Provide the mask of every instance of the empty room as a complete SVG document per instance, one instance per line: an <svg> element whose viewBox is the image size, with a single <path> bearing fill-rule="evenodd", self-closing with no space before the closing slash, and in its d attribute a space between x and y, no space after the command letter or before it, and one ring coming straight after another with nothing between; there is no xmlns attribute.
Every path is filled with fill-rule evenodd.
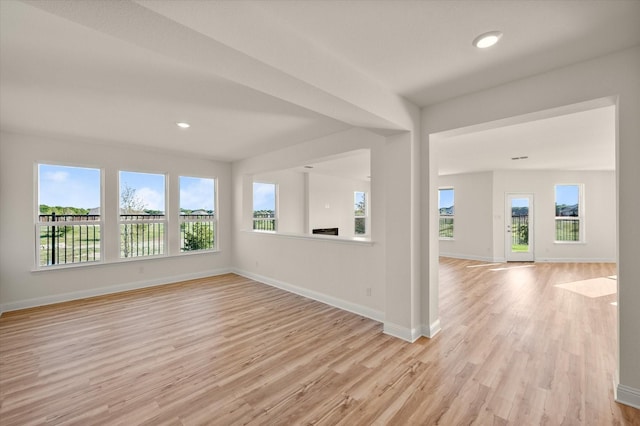
<svg viewBox="0 0 640 426"><path fill-rule="evenodd" d="M0 425L53 424L270 424L429 424L528 424L640 425L640 190L640 0L554 1L353 1L1 0L0 5Z"/></svg>

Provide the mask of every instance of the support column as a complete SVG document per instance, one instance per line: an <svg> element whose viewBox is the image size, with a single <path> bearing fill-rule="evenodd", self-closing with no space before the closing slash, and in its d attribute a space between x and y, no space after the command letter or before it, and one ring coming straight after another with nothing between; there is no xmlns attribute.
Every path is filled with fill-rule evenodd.
<svg viewBox="0 0 640 426"><path fill-rule="evenodd" d="M421 336L420 317L420 221L419 164L420 160L419 153L418 137L415 133L405 132L387 138L385 150L385 196L386 215L385 220L386 297L384 333L412 342Z"/></svg>

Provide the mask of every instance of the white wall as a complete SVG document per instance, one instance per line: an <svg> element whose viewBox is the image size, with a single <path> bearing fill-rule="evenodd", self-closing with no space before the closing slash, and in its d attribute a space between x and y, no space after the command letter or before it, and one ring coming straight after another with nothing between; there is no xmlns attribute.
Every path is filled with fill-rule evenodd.
<svg viewBox="0 0 640 426"><path fill-rule="evenodd" d="M611 171L585 171L581 172L563 171L536 171L518 172L496 171L494 175L494 196L493 200L494 218L494 260L505 260L505 219L505 193L534 193L534 257L536 261L567 262L614 262L616 257L616 213L615 190L615 173ZM584 184L584 197L583 201L584 217L583 229L585 240L580 243L555 243L555 184Z"/></svg>
<svg viewBox="0 0 640 426"><path fill-rule="evenodd" d="M233 175L233 212L234 218L233 259L235 270L240 273L286 289L315 298L378 320L384 320L385 300L385 217L384 204L385 196L382 184L376 186L375 181L383 182L385 164L384 157L385 142L383 137L360 129L354 129L300 144L286 149L234 163L232 167ZM255 175L263 175L271 170L287 169L309 163L315 160L363 148L371 149L372 199L372 231L370 243L360 243L308 235L295 236L256 232L251 231L250 221L252 207L247 182Z"/></svg>
<svg viewBox="0 0 640 426"><path fill-rule="evenodd" d="M2 132L0 137L0 303L4 311L151 285L172 282L186 278L207 276L227 271L231 262L230 209L230 168L228 164L144 150L92 143L7 133ZM178 209L178 175L213 177L218 179L218 209L219 217L218 232L219 252L181 255L176 250L167 257L79 266L61 269L35 271L34 219L36 210L34 165L39 162L50 162L59 164L103 168L105 177L104 188L105 210L117 211L118 199L117 176L119 170L169 173L168 202L169 208ZM105 257L117 261L118 229L117 217L107 217L102 232Z"/></svg>
<svg viewBox="0 0 640 426"><path fill-rule="evenodd" d="M507 193L531 193L534 197L534 257L537 262L615 262L616 228L615 171L494 171L496 172L476 173L440 176L439 187L455 187L455 234L453 240L440 240L440 256L490 261L505 261L505 201ZM585 239L580 243L555 243L554 196L554 185L571 183L584 184L583 208L585 216L583 224Z"/></svg>
<svg viewBox="0 0 640 426"><path fill-rule="evenodd" d="M439 187L453 187L455 208L454 217L454 240L440 239L440 255L450 257L489 261L493 260L493 174L492 172L440 176Z"/></svg>
<svg viewBox="0 0 640 426"><path fill-rule="evenodd" d="M437 219L437 209L432 200L438 185L429 185L429 181L433 181L433 165L438 152L431 145L430 135L463 128L472 129L510 124L561 113L607 105L616 105L617 121L617 134L616 151L618 235L617 241L618 279L619 367L617 399L640 407L640 340L640 263L637 258L640 251L640 228L637 224L640 201L638 186L640 179L640 119L640 45L630 49L568 66L460 97L422 109L422 164L430 167L423 167L422 182L430 191L423 191L424 214L429 215L431 227ZM437 287L437 277L430 275L429 291ZM428 257L430 265L436 265L437 257L432 251ZM427 245L429 236L423 234L423 247Z"/></svg>
<svg viewBox="0 0 640 426"><path fill-rule="evenodd" d="M316 228L339 228L339 236L348 237L355 237L354 226L354 191L370 193L370 186L369 182L362 181L318 174L308 174L309 230Z"/></svg>

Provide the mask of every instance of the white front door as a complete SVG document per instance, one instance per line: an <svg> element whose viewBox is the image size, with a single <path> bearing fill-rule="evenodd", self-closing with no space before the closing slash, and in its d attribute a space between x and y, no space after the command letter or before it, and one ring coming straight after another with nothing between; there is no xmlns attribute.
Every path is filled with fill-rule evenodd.
<svg viewBox="0 0 640 426"><path fill-rule="evenodd" d="M505 213L505 256L507 261L534 261L533 240L534 233L533 208L533 194L507 194L506 198Z"/></svg>

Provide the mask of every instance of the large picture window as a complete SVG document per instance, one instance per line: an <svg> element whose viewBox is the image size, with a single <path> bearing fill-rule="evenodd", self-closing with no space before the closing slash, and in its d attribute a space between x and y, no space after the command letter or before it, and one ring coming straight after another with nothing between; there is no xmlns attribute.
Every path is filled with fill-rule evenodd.
<svg viewBox="0 0 640 426"><path fill-rule="evenodd" d="M166 234L165 175L124 171L120 171L119 177L120 181L120 213L119 217L120 233L120 258L128 258L147 256L153 256L165 254Z"/></svg>
<svg viewBox="0 0 640 426"><path fill-rule="evenodd" d="M91 262L101 261L101 229L102 225L100 209L101 203L101 170L93 168L71 167L58 165L38 164L37 174L38 190L38 206L36 228L37 266L43 267Z"/></svg>
<svg viewBox="0 0 640 426"><path fill-rule="evenodd" d="M438 201L439 211L439 237L442 239L452 239L454 236L454 215L455 211L454 194L454 188L443 188L439 190L439 197Z"/></svg>
<svg viewBox="0 0 640 426"><path fill-rule="evenodd" d="M212 250L216 249L216 233L217 227L215 203L215 180L210 178L203 178L180 176L180 230L181 252Z"/></svg>
<svg viewBox="0 0 640 426"><path fill-rule="evenodd" d="M273 183L267 183L253 182L253 229L263 231L277 231L277 185Z"/></svg>
<svg viewBox="0 0 640 426"><path fill-rule="evenodd" d="M555 185L555 242L579 242L583 241L584 230L583 215L583 204L582 200L583 186L578 184Z"/></svg>

